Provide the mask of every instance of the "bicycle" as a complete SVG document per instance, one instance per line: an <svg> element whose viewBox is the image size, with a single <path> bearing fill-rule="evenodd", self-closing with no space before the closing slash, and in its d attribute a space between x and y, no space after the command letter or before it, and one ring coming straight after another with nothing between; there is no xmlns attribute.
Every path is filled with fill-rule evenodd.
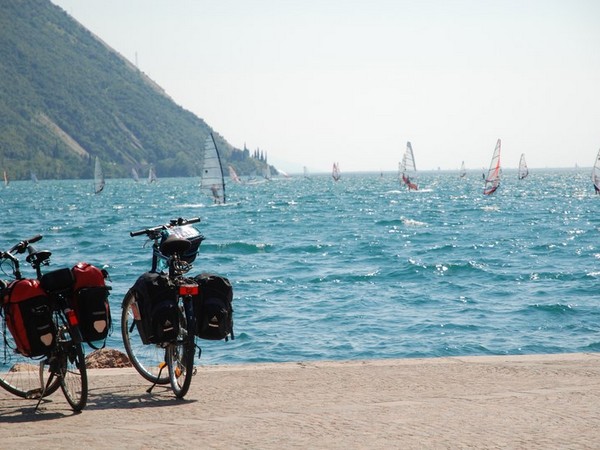
<svg viewBox="0 0 600 450"><path fill-rule="evenodd" d="M0 252L0 266L7 260L12 268L12 281L0 283L0 295L2 306L2 318L0 326L0 337L4 345L0 357L0 385L6 390L19 397L38 400L36 411L43 399L56 391L60 386L67 401L73 410L79 412L86 406L88 394L88 383L81 335L76 315L69 302L72 280L71 270L67 268L55 270L42 274L40 266L49 265L50 251L37 251L31 244L43 239L41 235L37 235L32 238L21 241L5 252ZM36 272L36 279L25 278L21 275L19 260L15 255L24 253L28 252L26 260ZM20 314L30 314L30 318L22 324L30 328L22 335L18 327ZM37 327L35 331L39 333L39 341L28 341L32 323ZM30 362L39 357L39 365L37 369Z"/></svg>
<svg viewBox="0 0 600 450"><path fill-rule="evenodd" d="M150 392L156 384L170 384L176 398L183 398L189 389L194 370L195 336L196 324L192 299L199 294L198 283L194 280L185 276L191 269L200 244L204 238L191 224L199 222L200 218L186 219L180 218L171 220L168 224L130 232L131 237L145 235L152 243L152 263L151 270L140 276L124 297L122 304L121 329L126 352L131 362L140 375L153 384L146 392ZM169 374L162 374L166 365Z"/></svg>

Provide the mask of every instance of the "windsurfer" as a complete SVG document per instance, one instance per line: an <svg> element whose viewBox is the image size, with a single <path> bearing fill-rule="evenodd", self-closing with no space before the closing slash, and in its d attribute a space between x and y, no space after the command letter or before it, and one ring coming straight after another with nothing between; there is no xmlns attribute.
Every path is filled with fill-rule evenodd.
<svg viewBox="0 0 600 450"><path fill-rule="evenodd" d="M597 175L594 175L594 179L593 181L595 192L596 194L600 195L600 190L599 186L600 184L600 180L599 180Z"/></svg>
<svg viewBox="0 0 600 450"><path fill-rule="evenodd" d="M219 190L217 185L213 185L210 187L211 193L212 191L213 199L215 204L220 203Z"/></svg>
<svg viewBox="0 0 600 450"><path fill-rule="evenodd" d="M404 175L403 173L403 180L404 182L407 186L409 190L417 190L417 186L411 182L410 178L408 175Z"/></svg>

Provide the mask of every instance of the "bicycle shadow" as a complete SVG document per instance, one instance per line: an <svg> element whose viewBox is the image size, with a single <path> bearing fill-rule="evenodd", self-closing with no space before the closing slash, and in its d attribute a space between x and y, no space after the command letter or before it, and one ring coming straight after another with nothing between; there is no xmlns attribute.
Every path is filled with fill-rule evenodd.
<svg viewBox="0 0 600 450"><path fill-rule="evenodd" d="M0 407L0 423L22 423L39 422L64 419L88 412L121 409L131 410L141 408L160 408L191 404L198 401L190 398L179 399L175 397L169 385L156 385L150 393L138 386L128 385L94 388L90 388L88 392L88 399L85 409L80 412L73 411L61 393L56 393L51 396L43 398L36 410L37 400L25 399L17 397L2 400Z"/></svg>
<svg viewBox="0 0 600 450"><path fill-rule="evenodd" d="M151 392L147 392L146 388L140 392L138 387L132 392L132 385L123 385L121 386L112 386L109 388L100 388L90 389L88 403L86 409L95 410L120 409L152 408L171 407L178 405L191 404L197 402L197 400L188 398L178 399L174 395L170 385L155 385Z"/></svg>

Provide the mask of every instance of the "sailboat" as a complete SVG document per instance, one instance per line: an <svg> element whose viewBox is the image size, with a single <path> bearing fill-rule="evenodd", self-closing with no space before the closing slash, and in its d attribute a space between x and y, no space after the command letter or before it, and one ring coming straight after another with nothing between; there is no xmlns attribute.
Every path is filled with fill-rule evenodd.
<svg viewBox="0 0 600 450"><path fill-rule="evenodd" d="M600 151L599 149L592 171L592 181L594 186L595 192L595 193L600 195Z"/></svg>
<svg viewBox="0 0 600 450"><path fill-rule="evenodd" d="M139 176L137 171L134 166L131 170L132 177L136 183L137 182L139 181Z"/></svg>
<svg viewBox="0 0 600 450"><path fill-rule="evenodd" d="M303 166L303 174L304 178L309 179L310 177L309 171L307 167L305 166Z"/></svg>
<svg viewBox="0 0 600 450"><path fill-rule="evenodd" d="M205 145L201 181L201 189L209 192L212 196L215 204L224 204L226 201L224 177L220 158L217 146L212 133L205 139Z"/></svg>
<svg viewBox="0 0 600 450"><path fill-rule="evenodd" d="M501 141L502 140L498 139L494 151L485 181L484 192L483 190L484 195L488 195L492 194L496 191L500 184L500 176L501 168L500 163Z"/></svg>
<svg viewBox="0 0 600 450"><path fill-rule="evenodd" d="M464 178L466 175L466 170L464 161L463 160L461 165L460 172L460 178Z"/></svg>
<svg viewBox="0 0 600 450"><path fill-rule="evenodd" d="M341 179L341 174L340 172L338 163L333 162L332 173L332 177L334 180L335 181L339 181L340 177Z"/></svg>
<svg viewBox="0 0 600 450"><path fill-rule="evenodd" d="M148 176L148 183L152 183L157 181L157 177L154 168L151 166L150 165Z"/></svg>
<svg viewBox="0 0 600 450"><path fill-rule="evenodd" d="M412 175L413 179L416 174L416 168L413 150L410 141L408 141L406 149L401 162L399 166L401 181L407 186L409 190L418 190L418 187L414 180L409 179Z"/></svg>
<svg viewBox="0 0 600 450"><path fill-rule="evenodd" d="M239 184L241 183L241 180L237 174L233 166L229 165L228 168L229 172L229 176L232 181Z"/></svg>
<svg viewBox="0 0 600 450"><path fill-rule="evenodd" d="M525 159L524 153L522 153L520 158L518 174L518 179L521 180L528 176L528 168Z"/></svg>
<svg viewBox="0 0 600 450"><path fill-rule="evenodd" d="M94 190L97 195L104 189L105 185L105 180L100 160L97 155L95 159L94 180Z"/></svg>

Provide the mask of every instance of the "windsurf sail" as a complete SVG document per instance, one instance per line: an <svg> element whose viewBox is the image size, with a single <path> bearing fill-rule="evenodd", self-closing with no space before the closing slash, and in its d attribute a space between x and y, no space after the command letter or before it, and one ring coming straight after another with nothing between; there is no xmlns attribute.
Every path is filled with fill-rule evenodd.
<svg viewBox="0 0 600 450"><path fill-rule="evenodd" d="M152 166L150 166L148 174L148 183L152 183L157 181L157 178L155 170Z"/></svg>
<svg viewBox="0 0 600 450"><path fill-rule="evenodd" d="M335 181L339 181L339 180L341 177L341 173L339 169L339 164L337 163L333 163L332 172L332 177L334 180Z"/></svg>
<svg viewBox="0 0 600 450"><path fill-rule="evenodd" d="M105 185L105 180L100 160L97 155L95 159L94 178L94 190L96 194L100 193L104 189Z"/></svg>
<svg viewBox="0 0 600 450"><path fill-rule="evenodd" d="M7 186L9 185L9 181L8 176L6 170L3 171L4 185Z"/></svg>
<svg viewBox="0 0 600 450"><path fill-rule="evenodd" d="M241 180L237 174L234 168L230 165L228 167L229 172L229 176L232 181L239 184L241 183Z"/></svg>
<svg viewBox="0 0 600 450"><path fill-rule="evenodd" d="M528 168L526 162L524 153L522 153L520 158L518 174L518 178L519 180L523 179L528 176Z"/></svg>
<svg viewBox="0 0 600 450"><path fill-rule="evenodd" d="M416 184L414 179L416 175L416 167L413 150L410 141L408 141L406 149L399 167L401 181L407 186L409 190L418 190L418 185Z"/></svg>
<svg viewBox="0 0 600 450"><path fill-rule="evenodd" d="M31 181L32 181L37 184L38 180L36 173L32 171L30 171L30 175Z"/></svg>
<svg viewBox="0 0 600 450"><path fill-rule="evenodd" d="M263 176L265 179L270 181L272 178L270 167L271 166L267 165L263 168L262 173L263 171Z"/></svg>
<svg viewBox="0 0 600 450"><path fill-rule="evenodd" d="M201 189L209 193L212 197L215 204L224 204L226 201L224 177L219 153L212 133L205 139L205 144L202 169L201 174Z"/></svg>
<svg viewBox="0 0 600 450"><path fill-rule="evenodd" d="M485 178L484 195L488 195L492 194L496 191L500 184L500 176L501 170L500 161L501 145L501 141L502 140L498 139L491 161L490 166L488 170L487 176Z"/></svg>
<svg viewBox="0 0 600 450"><path fill-rule="evenodd" d="M600 194L600 151L599 149L592 171L592 180L596 194Z"/></svg>
<svg viewBox="0 0 600 450"><path fill-rule="evenodd" d="M464 161L463 160L461 165L460 172L460 177L463 178L466 176L466 170Z"/></svg>
<svg viewBox="0 0 600 450"><path fill-rule="evenodd" d="M303 174L304 178L309 179L310 177L309 171L307 167L305 165L303 168Z"/></svg>
<svg viewBox="0 0 600 450"><path fill-rule="evenodd" d="M137 171L135 167L132 167L131 171L132 177L136 183L137 182L139 181L139 176Z"/></svg>

